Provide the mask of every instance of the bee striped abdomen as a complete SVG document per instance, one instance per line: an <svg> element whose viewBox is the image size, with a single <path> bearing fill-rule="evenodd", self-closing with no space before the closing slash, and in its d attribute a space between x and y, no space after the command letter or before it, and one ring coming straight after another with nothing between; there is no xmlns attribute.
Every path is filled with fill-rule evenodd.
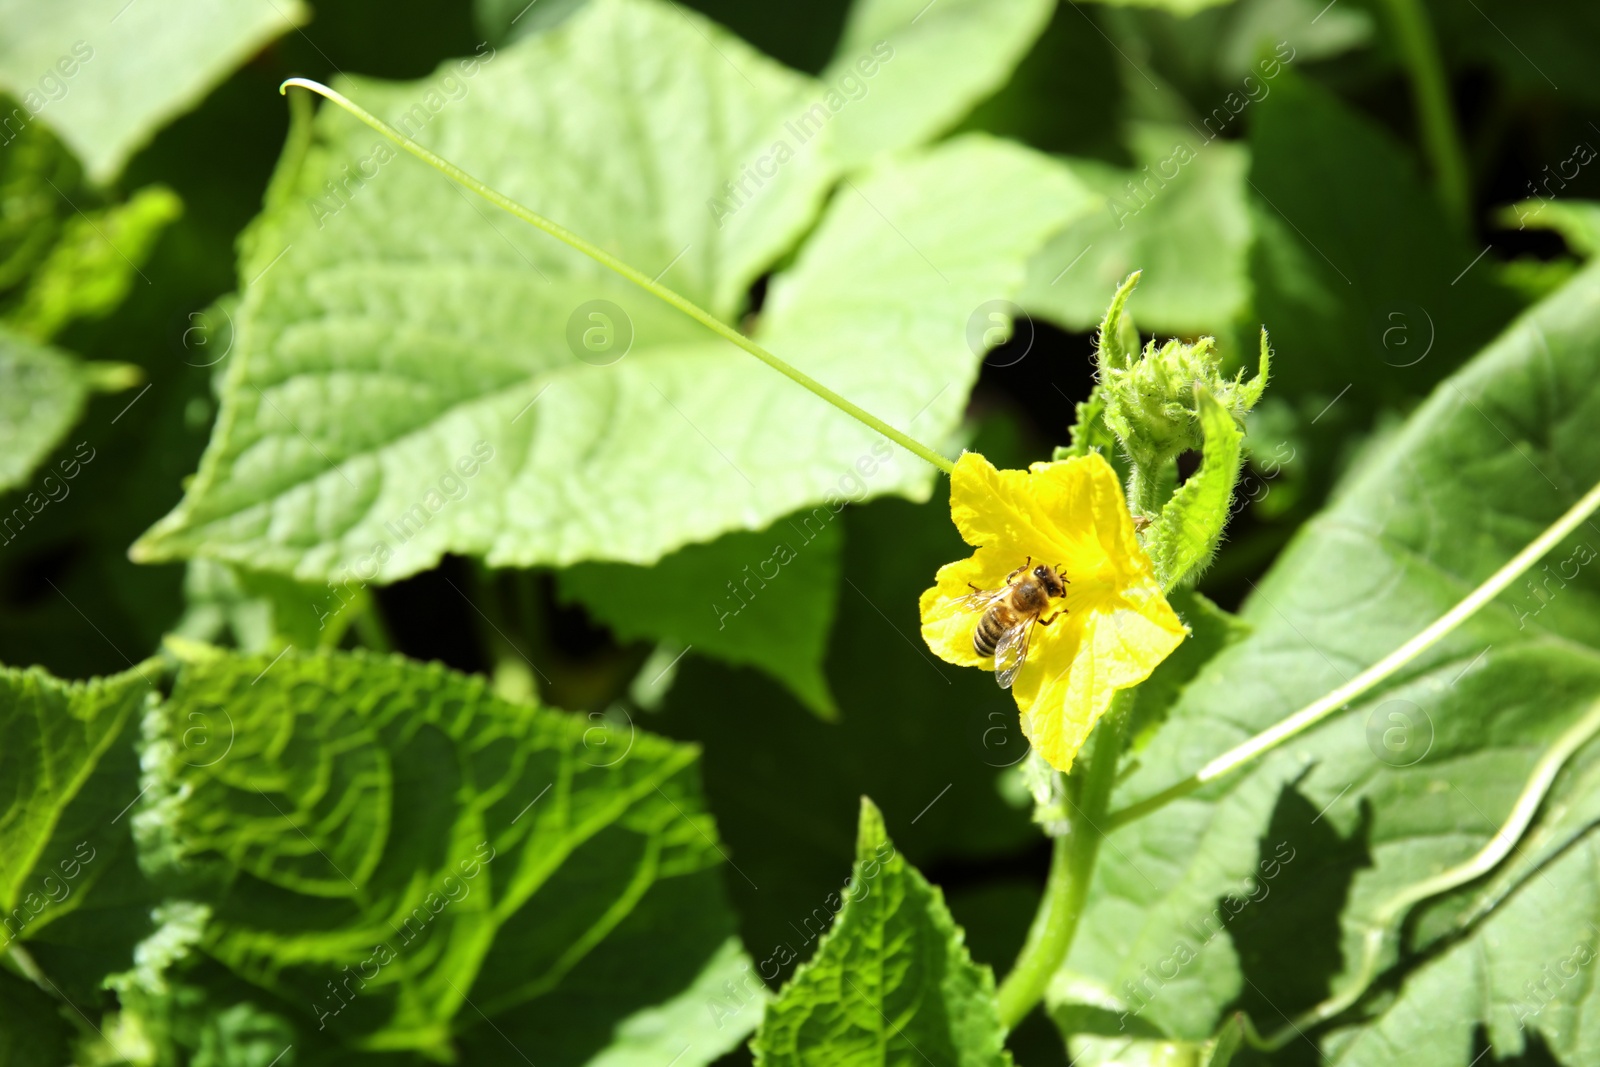
<svg viewBox="0 0 1600 1067"><path fill-rule="evenodd" d="M980 657L994 656L998 642L1011 624L1006 612L992 608L983 614L974 632L973 639L974 649Z"/></svg>

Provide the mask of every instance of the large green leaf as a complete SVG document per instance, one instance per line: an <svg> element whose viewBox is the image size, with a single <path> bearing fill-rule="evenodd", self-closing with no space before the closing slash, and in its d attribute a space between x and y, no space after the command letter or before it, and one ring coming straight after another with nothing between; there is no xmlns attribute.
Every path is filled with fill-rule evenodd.
<svg viewBox="0 0 1600 1067"><path fill-rule="evenodd" d="M1591 970L1599 954L1595 921L1600 912L1600 880L1600 841L1591 835L1553 861L1468 936L1410 975L1393 1003L1370 1025L1331 1036L1329 1063L1349 1067L1395 1063L1395 1049L1406 1049L1406 1062L1417 1067L1451 1067L1470 1062L1477 1056L1475 1027L1482 1026L1499 1060L1526 1055L1532 1058L1539 1043L1564 1064L1588 1064L1600 1057L1600 1036L1591 1020L1600 1009L1600 989Z"/></svg>
<svg viewBox="0 0 1600 1067"><path fill-rule="evenodd" d="M352 119L328 111L303 159L291 152L243 273L263 276L246 290L217 433L184 502L136 546L143 560L203 554L316 579L347 570L386 581L429 567L446 551L484 555L495 566L605 559L645 564L684 544L754 528L821 501L875 440L870 432L669 308L534 230L501 222L438 175L395 152ZM716 28L644 0L601 0L559 27L476 62L475 77L447 67L455 103L423 84L347 86L356 98L398 122L433 98L443 107L418 133L436 150L732 320L748 287L807 227L835 167L823 143L808 143L747 199L722 188L770 146L816 83L775 66ZM1019 286L1026 255L1085 200L1072 179L1041 157L988 140L968 139L883 168L843 189L792 269L774 280L756 335L781 355L881 416L937 441L954 426L978 363L964 336L971 313ZM871 486L872 493L926 493L933 472L903 456ZM347 165L375 174L336 198L324 186ZM582 346L632 324L631 351L616 333L603 360ZM618 305L592 320L594 299Z"/></svg>
<svg viewBox="0 0 1600 1067"><path fill-rule="evenodd" d="M1069 160L1072 171L1105 198L1105 210L1084 215L1064 228L1033 258L1021 303L1032 312L1079 331L1091 330L1100 321L1106 297L1135 269L1143 272L1135 305L1140 324L1156 333L1190 335L1206 333L1225 337L1249 300L1248 251L1251 235L1245 183L1250 157L1243 147L1224 141L1208 141L1189 128L1141 124L1130 131L1136 166L1129 170L1090 160Z"/></svg>
<svg viewBox="0 0 1600 1067"><path fill-rule="evenodd" d="M861 163L875 155L919 144L950 126L980 100L1004 83L1021 57L1037 39L1055 6L1050 0L954 0L932 5L924 0L856 0L833 59L820 76L827 94L823 101L836 117L834 135L837 152L849 163Z"/></svg>
<svg viewBox="0 0 1600 1067"><path fill-rule="evenodd" d="M1367 937L1400 891L1463 861L1495 837L1537 759L1600 691L1600 579L1592 566L1600 534L1591 522L1527 579L1377 691L1248 770L1114 833L1096 876L1081 933L1055 991L1057 1002L1082 1001L1086 987L1116 1006L1109 1025L1194 1040L1209 1035L1226 1005L1245 1006L1265 1030L1351 983ZM1188 687L1118 793L1123 802L1146 796L1373 663L1449 607L1570 505L1600 474L1600 445L1587 429L1600 412L1600 270L1591 268L1524 317L1437 392L1403 429L1361 465L1329 510L1312 521L1252 596L1243 615L1256 630L1212 659ZM1504 997L1518 996L1531 974L1523 951L1499 948L1545 906L1535 883L1564 884L1549 862L1576 863L1592 878L1587 832L1600 810L1592 744L1556 782L1540 823L1484 891L1499 906L1465 948L1416 973L1405 995L1428 1008L1435 1039L1464 1048L1478 1019L1489 1018L1491 1043L1502 1058L1522 1047L1504 1024ZM1475 893L1429 906L1380 962L1405 967L1474 917ZM1529 1027L1567 1063L1585 1062L1588 1038L1567 1026L1590 985L1569 981ZM1571 945L1592 935L1563 911L1545 915L1540 945ZM1398 1006L1379 1026L1420 1042L1413 1013Z"/></svg>
<svg viewBox="0 0 1600 1067"><path fill-rule="evenodd" d="M578 254L480 204L334 108L320 115L308 153L287 152L274 183L285 192L257 225L257 254L240 270L245 279L267 272L246 290L218 434L184 505L143 543L150 554L205 551L319 578L362 561L381 540L395 556L380 567L386 578L426 568L448 547L484 552L502 563L607 555L646 562L665 549L656 520L637 510L642 486L662 480L646 457L670 456L686 471L760 483L760 468L729 466L700 433L728 442L725 414L683 413L689 387L711 400L710 367L756 378L757 364ZM737 315L747 287L811 222L833 168L823 143L808 144L743 208L720 220L707 204L772 142L815 83L771 63L715 27L653 3L612 0L591 5L560 28L414 83L356 82L345 87L354 97L496 187L557 219L727 318ZM419 504L432 511L445 495L430 492L481 439L492 459L438 520L422 510L408 540L383 528ZM602 297L617 301L615 347L585 363L568 347L569 318L580 334L592 324L580 305ZM638 544L596 553L588 543L606 529ZM346 166L362 184L334 197L324 185ZM309 523L305 505L326 495L335 508ZM695 508L675 525L706 523L705 509ZM287 538L268 531L286 519L296 528ZM279 454L269 470L258 463L265 450Z"/></svg>
<svg viewBox="0 0 1600 1067"><path fill-rule="evenodd" d="M157 5L131 0L77 0L73 3L35 4L25 0L0 1L0 22L7 30L0 38L0 85L22 102L11 115L24 123L41 120L56 130L84 162L90 178L102 184L117 176L127 159L166 122L195 103L267 42L307 19L309 13L300 0L172 0Z"/></svg>
<svg viewBox="0 0 1600 1067"><path fill-rule="evenodd" d="M989 969L973 964L940 892L894 850L877 807L862 797L855 865L841 901L835 896L836 919L811 960L802 966L770 1005L752 1045L759 1067L797 1065L939 1063L969 1066L1008 1064Z"/></svg>
<svg viewBox="0 0 1600 1067"><path fill-rule="evenodd" d="M730 1048L755 1024L754 1014L714 1029L680 1002L697 983L719 985L750 966L734 941L715 866L722 861L714 825L699 800L694 748L556 712L513 705L491 696L485 681L398 659L337 654L240 657L201 649L190 653L173 693L147 727L147 794L136 821L148 863L161 860L173 892L206 902L212 911L200 942L207 959L227 969L204 984L213 991L244 983L251 999L288 1020L312 1047L334 1040L346 1050L414 1049L440 1056L455 1046L481 1062L502 1061L515 1049L542 1063L588 1063L614 1040L674 1055L693 1042L681 1063L705 1063ZM208 747L193 744L201 725L213 732Z"/></svg>

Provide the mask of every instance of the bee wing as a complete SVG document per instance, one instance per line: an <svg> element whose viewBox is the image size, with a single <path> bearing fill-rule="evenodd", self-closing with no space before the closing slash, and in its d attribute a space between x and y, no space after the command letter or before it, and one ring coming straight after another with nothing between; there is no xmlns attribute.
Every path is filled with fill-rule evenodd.
<svg viewBox="0 0 1600 1067"><path fill-rule="evenodd" d="M1010 689L1027 656L1031 630L1038 616L1028 616L1004 632L996 644L995 657L995 674L997 683L1001 688Z"/></svg>
<svg viewBox="0 0 1600 1067"><path fill-rule="evenodd" d="M1009 592L1007 588L980 590L949 600L940 613L941 617L951 615L959 611L983 611L995 600Z"/></svg>

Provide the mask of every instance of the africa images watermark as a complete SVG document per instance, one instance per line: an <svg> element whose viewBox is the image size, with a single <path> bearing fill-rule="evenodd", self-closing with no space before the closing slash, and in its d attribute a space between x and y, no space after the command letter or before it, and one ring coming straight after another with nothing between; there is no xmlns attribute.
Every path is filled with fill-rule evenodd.
<svg viewBox="0 0 1600 1067"><path fill-rule="evenodd" d="M1198 158L1201 150L1215 141L1250 104L1264 100L1271 92L1270 82L1281 74L1284 68L1296 58L1297 51L1285 41L1278 43L1273 57L1263 59L1256 65L1261 77L1246 75L1240 89L1228 93L1221 103L1204 116L1199 127L1190 124L1200 139L1199 146L1183 141L1177 142L1165 158L1152 165L1145 165L1138 176L1128 179L1124 188L1126 200L1113 196L1107 197L1107 207L1120 230L1128 220L1150 204L1170 182L1175 181L1183 168Z"/></svg>
<svg viewBox="0 0 1600 1067"><path fill-rule="evenodd" d="M94 56L94 49L84 41L80 40L71 45L70 54L63 54L39 79L36 87L31 87L22 93L19 107L14 107L0 122L0 145L8 144L18 136L28 124L52 103L65 98L69 90L69 82Z"/></svg>
<svg viewBox="0 0 1600 1067"><path fill-rule="evenodd" d="M801 518L798 527L791 517L789 524L803 540L798 542L801 548L815 540L848 504L865 499L868 491L868 480L875 476L884 464L893 461L893 451L886 437L881 439L836 481L836 489L827 492L821 504ZM741 613L769 583L779 576L783 568L799 556L796 549L788 540L775 544L772 554L752 567L747 563L742 570L743 578L736 584L733 578L726 583L729 595L726 602L720 597L710 604L722 630L729 619Z"/></svg>
<svg viewBox="0 0 1600 1067"><path fill-rule="evenodd" d="M469 93L469 82L496 56L496 50L485 42L479 45L474 58L461 59L455 65L455 72L446 73L427 89L419 100L392 122L406 137L413 140L449 104L464 99ZM396 157L399 152L386 140L377 140L368 155L354 163L354 174L350 163L342 166L343 178L337 181L330 179L324 182L325 197L308 197L307 206L319 229L343 210L368 182L376 178L381 168Z"/></svg>
<svg viewBox="0 0 1600 1067"><path fill-rule="evenodd" d="M728 218L748 203L798 154L798 150L809 142L838 114L848 105L864 99L869 90L868 81L894 57L894 48L886 41L879 41L827 87L822 99L782 125L787 136L780 135L767 149L748 164L742 165L737 178L723 183L722 195L707 199L707 208L719 229Z"/></svg>
<svg viewBox="0 0 1600 1067"><path fill-rule="evenodd" d="M1129 1007L1119 1016L1119 1030L1125 1030L1129 1019L1140 1015L1156 998L1164 986L1173 981L1228 924L1228 920L1237 917L1248 905L1265 899L1270 893L1270 884L1296 856L1296 852L1285 840L1275 847L1272 859L1261 860L1259 864L1260 875L1254 878L1254 892L1227 896L1200 920L1186 922L1183 929L1187 937L1180 937L1174 944L1170 953L1157 963L1153 973L1149 965L1141 966L1142 976L1137 983L1132 979L1125 980L1123 985Z"/></svg>
<svg viewBox="0 0 1600 1067"><path fill-rule="evenodd" d="M1596 552L1585 542L1579 542L1565 559L1555 564L1559 576L1551 573L1552 564L1546 563L1543 567L1543 581L1536 584L1537 575L1529 576L1524 583L1528 596L1534 606L1525 610L1519 597L1512 607L1517 612L1519 630L1524 629L1531 618L1537 617L1543 610L1570 581L1576 578L1581 568L1596 558ZM1552 581L1556 583L1556 589L1551 588Z"/></svg>
<svg viewBox="0 0 1600 1067"><path fill-rule="evenodd" d="M1587 141L1576 143L1568 157L1555 166L1555 173L1551 173L1552 167L1548 163L1541 170L1542 180L1538 178L1529 180L1527 187L1530 198L1538 202L1538 207L1524 214L1522 204L1513 204L1511 210L1515 212L1519 231L1525 229L1529 221L1541 213L1546 205L1554 200L1556 193L1566 188L1569 182L1576 178L1581 168L1594 160L1597 154L1595 148ZM1551 190L1551 182L1556 182L1560 188Z"/></svg>
<svg viewBox="0 0 1600 1067"><path fill-rule="evenodd" d="M1230 519L1236 516L1248 506L1262 501L1271 493L1272 483L1297 456L1297 450L1287 442L1280 442L1269 459L1253 458L1253 462L1237 483L1229 510ZM1289 455L1283 455L1286 448Z"/></svg>
<svg viewBox="0 0 1600 1067"><path fill-rule="evenodd" d="M1527 999L1517 998L1510 1006L1519 1027L1526 1030L1528 1020L1537 1016L1553 1001L1567 984L1577 979L1580 973L1594 961L1600 941L1600 927L1590 920L1588 927L1590 936L1576 943L1563 958L1553 965L1546 963L1539 968L1540 981L1536 982L1531 978L1525 981L1523 991Z"/></svg>
<svg viewBox="0 0 1600 1067"><path fill-rule="evenodd" d="M790 924L802 938L802 944L810 944L827 931L847 902L854 903L870 896L873 883L885 864L893 860L896 854L893 844L885 840L877 846L875 858L862 862L860 881L853 874L844 880L841 891L830 893L824 898L822 907L815 908L802 921L803 930ZM723 982L722 994L707 1001L707 1009L718 1030L752 1004L760 1011L765 999L765 986L755 976L748 964L742 964L740 977ZM767 983L775 981L784 967L798 960L798 954L788 942L780 942L755 968Z"/></svg>
<svg viewBox="0 0 1600 1067"><path fill-rule="evenodd" d="M343 580L329 580L328 587L340 603L325 610L313 604L312 609L319 617L319 631L360 597L345 600L344 591L363 589L378 576L383 566L393 555L392 545L403 545L418 536L429 523L451 503L461 500L469 493L470 482L495 455L495 449L487 442L479 439L472 447L471 452L458 458L453 466L430 487L419 502L383 524L383 530L393 538L376 541L368 552L347 569Z"/></svg>
<svg viewBox="0 0 1600 1067"><path fill-rule="evenodd" d="M337 1016L376 979L383 968L399 958L400 952L425 935L436 918L450 905L465 899L472 891L471 883L496 856L496 850L486 840L474 847L477 858L462 859L455 865L460 874L445 874L439 884L439 891L431 891L405 915L396 933L398 947L388 939L375 944L366 957L357 963L343 967L338 985L332 979L326 984L331 996L324 998L329 1006L325 1009L315 1001L311 1006L319 1021L319 1031L326 1028L328 1019Z"/></svg>
<svg viewBox="0 0 1600 1067"><path fill-rule="evenodd" d="M53 872L42 877L39 887L42 893L30 891L18 901L17 906L0 921L5 937L0 943L0 950L20 936L32 920L43 912L51 903L60 904L71 895L73 881L81 874L84 867L95 859L97 851L84 840L75 847L73 856L58 861L59 876ZM89 855L83 855L86 848Z"/></svg>
<svg viewBox="0 0 1600 1067"><path fill-rule="evenodd" d="M73 456L58 461L59 477L54 472L44 475L38 487L44 495L34 490L29 491L18 506L12 508L11 513L0 518L0 544L10 544L26 526L51 503L65 500L71 491L68 483L78 475L84 466L93 461L98 453L84 440L75 447Z"/></svg>

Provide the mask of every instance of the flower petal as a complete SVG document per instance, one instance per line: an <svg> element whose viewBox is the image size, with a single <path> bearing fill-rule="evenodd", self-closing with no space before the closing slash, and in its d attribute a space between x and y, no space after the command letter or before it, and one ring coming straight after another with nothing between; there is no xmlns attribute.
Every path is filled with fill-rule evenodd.
<svg viewBox="0 0 1600 1067"><path fill-rule="evenodd" d="M1009 574L1029 559L1061 568L1069 581L1065 598L1052 604L1049 626L1034 625L1029 654L1014 687L1025 731L1040 754L1057 769L1067 770L1097 720L1107 711L1115 691L1138 684L1182 641L1187 631L1167 602L1137 536L1116 474L1100 454L1035 465L1028 471L998 470L981 455L967 452L958 460L951 482L952 517L965 540L979 547L970 558L942 567L920 602L923 638L938 656L957 665L992 667L992 660L978 655L971 641L984 604L969 597L973 590L1002 589Z"/></svg>
<svg viewBox="0 0 1600 1067"><path fill-rule="evenodd" d="M988 661L978 656L973 643L974 630L980 618L980 605L964 603L962 599L977 590L997 589L1005 585L1005 576L1016 564L1002 568L996 561L996 554L979 551L970 558L942 566L937 574L935 586L924 591L919 602L923 637L930 650L947 662L962 666L986 666Z"/></svg>
<svg viewBox="0 0 1600 1067"><path fill-rule="evenodd" d="M1115 692L1141 683L1182 641L1188 632L1158 589L1153 597L1127 600L1115 607L1062 618L1042 632L1035 626L1034 648L1014 687L1025 734L1039 754L1054 768L1067 772L1094 725L1109 707Z"/></svg>
<svg viewBox="0 0 1600 1067"><path fill-rule="evenodd" d="M1057 564L1068 562L1057 557L1077 546L1101 557L1123 557L1140 552L1120 483L1109 463L1098 453L1035 465L1028 471L998 470L978 453L963 453L951 478L952 519L965 540L972 545L1004 546L1018 554L1018 564L1030 554L1035 560Z"/></svg>

